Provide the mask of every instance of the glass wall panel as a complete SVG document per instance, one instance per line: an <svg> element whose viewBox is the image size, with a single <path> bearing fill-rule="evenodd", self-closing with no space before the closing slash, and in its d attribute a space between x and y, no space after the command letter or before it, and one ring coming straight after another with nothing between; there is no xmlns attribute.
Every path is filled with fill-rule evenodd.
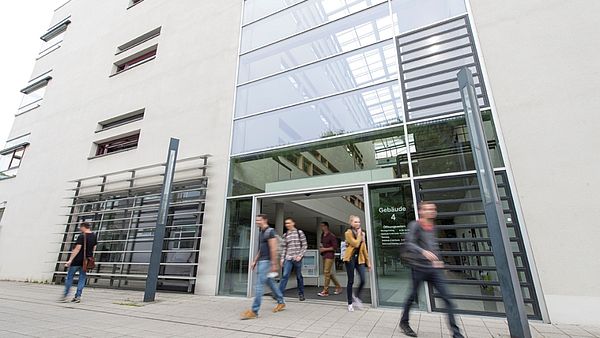
<svg viewBox="0 0 600 338"><path fill-rule="evenodd" d="M426 26L436 22L462 14L466 12L466 8L464 0L392 0L392 13L394 24L396 28L396 34L400 34L408 31Z"/></svg>
<svg viewBox="0 0 600 338"><path fill-rule="evenodd" d="M415 218L411 186L410 182L400 182L384 186L370 187L370 200L372 223L372 229L374 236L374 252L379 304L389 306L402 306L410 291L412 280L411 268L403 265L400 260L399 247L406 235L408 223ZM416 303L420 309L426 310L427 303L425 290L423 286L418 294Z"/></svg>
<svg viewBox="0 0 600 338"><path fill-rule="evenodd" d="M387 3L387 0L356 0L351 2L335 0L309 0L305 2L289 8L283 11L251 24L243 27L242 32L241 52L242 53L306 30L324 23L343 17L379 3ZM277 26L277 30L272 28Z"/></svg>
<svg viewBox="0 0 600 338"><path fill-rule="evenodd" d="M374 176L380 179L408 178L408 166L406 145L404 140L403 127L386 129L375 133L336 138L302 147L294 147L263 153L259 155L233 159L232 166L233 183L231 194L238 195L269 191L269 183L288 181L290 185L317 179L324 180L321 184L326 185L348 183L353 180L362 182L371 180Z"/></svg>
<svg viewBox="0 0 600 338"><path fill-rule="evenodd" d="M244 8L243 23L241 24L246 24L278 11L285 8L289 6L307 0L246 0L244 3Z"/></svg>
<svg viewBox="0 0 600 338"><path fill-rule="evenodd" d="M298 35L289 38L257 50L241 55L239 61L239 84L258 78L288 69L323 58L340 53L350 51L389 38L393 37L393 29L389 14L388 5L379 5Z"/></svg>
<svg viewBox="0 0 600 338"><path fill-rule="evenodd" d="M327 137L396 124L402 121L401 98L399 86L395 80L386 83L327 98L272 112L234 121L233 153L237 154L303 142L322 139Z"/></svg>
<svg viewBox="0 0 600 338"><path fill-rule="evenodd" d="M251 225L253 225L252 208L252 199L241 199L227 201L227 213L224 234L224 239L221 262L219 290L219 294L224 295L246 295L247 291L249 264Z"/></svg>
<svg viewBox="0 0 600 338"><path fill-rule="evenodd" d="M236 118L247 115L340 92L397 78L398 69L395 48L392 39L316 63L258 81L244 85L238 88L236 100Z"/></svg>
<svg viewBox="0 0 600 338"><path fill-rule="evenodd" d="M466 122L463 116L445 118L424 122L416 123L408 125L408 133L414 141L415 150L411 156L413 171L415 176L472 170L475 168ZM487 138L490 155L494 167L502 167L503 163L500 149L490 111L483 112L484 127Z"/></svg>

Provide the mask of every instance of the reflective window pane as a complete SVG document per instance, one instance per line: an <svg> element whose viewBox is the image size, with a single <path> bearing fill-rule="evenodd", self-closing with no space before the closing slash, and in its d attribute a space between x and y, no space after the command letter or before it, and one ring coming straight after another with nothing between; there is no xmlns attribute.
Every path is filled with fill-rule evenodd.
<svg viewBox="0 0 600 338"><path fill-rule="evenodd" d="M414 141L414 149L411 156L413 167L413 171L415 176L472 170L475 168L466 122L463 116L459 116L412 124L408 125L408 132ZM484 126L491 160L494 167L502 167L503 163L498 140L495 131L490 112L486 110L483 114Z"/></svg>
<svg viewBox="0 0 600 338"><path fill-rule="evenodd" d="M243 25L256 20L292 5L304 1L302 0L244 0L244 4Z"/></svg>
<svg viewBox="0 0 600 338"><path fill-rule="evenodd" d="M392 13L397 35L407 31L422 27L466 12L466 8L464 0L392 0Z"/></svg>
<svg viewBox="0 0 600 338"><path fill-rule="evenodd" d="M401 103L399 86L394 82L378 85L333 97L324 99L277 111L238 120L234 123L233 153L236 154L319 139L337 135L391 125L400 122L402 118Z"/></svg>
<svg viewBox="0 0 600 338"><path fill-rule="evenodd" d="M397 78L397 66L395 48L392 39L387 41L316 63L311 65L287 72L239 87L236 100L236 117L239 117L327 95Z"/></svg>
<svg viewBox="0 0 600 338"><path fill-rule="evenodd" d="M389 15L388 6L381 5L349 16L318 28L240 56L238 81L241 83L310 62L339 53L349 51L393 36L393 29Z"/></svg>
<svg viewBox="0 0 600 338"><path fill-rule="evenodd" d="M342 0L309 0L305 2L269 17L251 24L242 28L242 34L241 53L245 52L289 36L330 21L337 19L356 12L378 3L388 3L384 0L362 0L350 2ZM272 28L277 26L277 30Z"/></svg>
<svg viewBox="0 0 600 338"><path fill-rule="evenodd" d="M346 184L366 181L375 177L379 180L399 178L408 178L408 171L407 148L402 127L394 127L376 132L324 140L312 143L308 146L300 146L275 150L245 157L232 159L232 195L241 195L266 192L273 187L273 183L286 181L287 187L303 188L302 184L318 181L323 185ZM365 173L369 179L365 179Z"/></svg>
<svg viewBox="0 0 600 338"><path fill-rule="evenodd" d="M252 199L245 199L241 200L234 200L228 201L227 208L227 215L224 233L225 232L221 262L219 289L219 294L224 295L241 295L245 296L247 292L248 279L250 246L250 235L253 222L252 215Z"/></svg>

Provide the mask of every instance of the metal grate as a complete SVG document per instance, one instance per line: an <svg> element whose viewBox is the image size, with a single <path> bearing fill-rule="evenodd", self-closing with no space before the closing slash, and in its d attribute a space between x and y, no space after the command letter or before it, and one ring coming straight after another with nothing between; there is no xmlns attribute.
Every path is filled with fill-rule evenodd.
<svg viewBox="0 0 600 338"><path fill-rule="evenodd" d="M464 15L400 35L397 39L400 73L406 121L461 112L463 111L456 74L460 68L466 66L470 68L473 73L480 107L484 108L490 106L484 82L481 77L481 69L468 17Z"/></svg>
<svg viewBox="0 0 600 338"><path fill-rule="evenodd" d="M98 238L98 245L95 253L96 269L88 274L90 285L143 290L148 269L155 227L157 220L164 169L164 164L158 164L80 179L72 182L76 186L70 190L75 192L68 213L53 280L58 283L64 282L66 271L64 265L70 254L79 233L78 224L84 221L89 222ZM159 276L159 289L177 291L194 292L208 178L206 174L208 155L179 160L177 163L169 212Z"/></svg>
<svg viewBox="0 0 600 338"><path fill-rule="evenodd" d="M448 279L448 288L459 313L494 315L503 316L505 313L490 240L477 179L475 175L466 175L458 177L416 180L418 201L433 201L438 207L438 222L440 252L446 264L445 268ZM511 243L527 311L530 318L541 319L541 314L520 229L505 172L499 172L496 176ZM445 306L438 293L431 290L431 303L434 310L445 311Z"/></svg>

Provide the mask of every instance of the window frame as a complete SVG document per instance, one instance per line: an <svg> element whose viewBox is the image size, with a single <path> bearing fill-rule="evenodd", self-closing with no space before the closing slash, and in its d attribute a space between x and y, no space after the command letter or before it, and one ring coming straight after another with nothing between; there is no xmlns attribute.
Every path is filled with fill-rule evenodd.
<svg viewBox="0 0 600 338"><path fill-rule="evenodd" d="M139 145L141 130L138 130L133 132L121 135L108 139L94 142L93 153L89 159L97 158L106 156L131 150L137 149Z"/></svg>

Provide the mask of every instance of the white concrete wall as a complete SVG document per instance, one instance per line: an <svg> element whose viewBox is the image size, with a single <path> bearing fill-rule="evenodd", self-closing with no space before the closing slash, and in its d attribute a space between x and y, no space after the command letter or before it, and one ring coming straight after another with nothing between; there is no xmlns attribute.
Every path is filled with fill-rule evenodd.
<svg viewBox="0 0 600 338"><path fill-rule="evenodd" d="M472 0L471 5L496 107L516 185L516 190L524 215L524 221L531 243L551 321L558 323L600 323L597 311L600 306L600 261L597 256L600 241L598 195L600 188L600 137L596 134L600 121L600 71L597 16L600 12L600 2L583 0L542 0L516 1Z"/></svg>
<svg viewBox="0 0 600 338"><path fill-rule="evenodd" d="M0 232L0 279L50 280L64 228L66 208L60 206L69 204L69 180L165 161L169 137L181 138L179 158L208 153L214 155L209 161L209 185L201 246L197 293L215 294L220 248L222 238L223 214L234 90L242 1L194 0L157 0L145 1L127 10L129 0L93 2L82 0L73 0L57 11L51 25L70 15L72 22L68 28L61 48L39 60L35 66L32 77L51 69L53 78L48 86L42 106L16 118L11 137L31 132L30 144L16 178L0 181L0 202L7 202ZM141 128L140 144L137 149L88 161L93 141ZM158 42L157 59L109 78L114 61ZM94 133L98 122L142 107L146 108L144 120L98 134ZM120 55L114 56L118 46L161 25L162 31L159 37Z"/></svg>

